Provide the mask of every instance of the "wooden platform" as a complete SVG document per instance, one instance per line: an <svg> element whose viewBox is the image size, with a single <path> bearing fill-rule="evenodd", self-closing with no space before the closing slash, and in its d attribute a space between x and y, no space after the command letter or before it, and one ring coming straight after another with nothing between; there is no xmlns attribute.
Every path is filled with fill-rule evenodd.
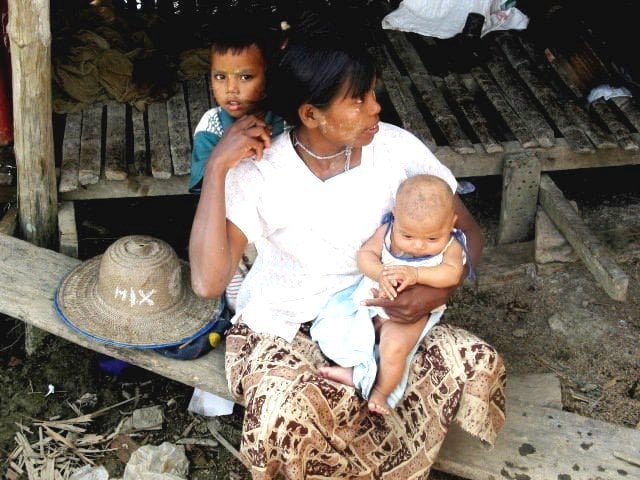
<svg viewBox="0 0 640 480"><path fill-rule="evenodd" d="M64 119L64 132L61 150L61 163L59 183L59 195L62 200L70 200L187 194L190 167L193 131L201 117L212 105L208 77L181 83L175 95L166 101L150 104L143 113L125 104L113 103L92 106L79 113L67 114Z"/></svg>
<svg viewBox="0 0 640 480"><path fill-rule="evenodd" d="M460 58L465 52L431 38L384 29L375 52L388 99L397 116L396 121L422 139L442 162L448 166L458 178L494 175L502 175L503 185L497 241L502 244L528 240L532 237L541 173L640 164L640 106L633 97L601 98L588 105L585 94L575 83L576 75L571 71L570 62L558 53L542 52L528 37L528 32L493 32L476 44L478 56L461 69Z"/></svg>
<svg viewBox="0 0 640 480"><path fill-rule="evenodd" d="M564 479L580 480L640 478L639 455L640 431L614 425L561 411L558 383L549 382L548 376L528 377L511 381L507 391L508 404L507 421L494 449L488 452L476 441L454 430L442 450L436 468L471 479L484 480L503 478L535 480ZM229 398L224 371L223 350L217 349L196 360L184 361L169 359L154 352L108 346L94 341L73 331L62 322L54 311L53 298L56 288L68 272L78 265L79 261L56 252L38 247L10 236L0 234L0 261L4 267L0 271L0 312L25 322L89 349L121 359L173 380Z"/></svg>
<svg viewBox="0 0 640 480"><path fill-rule="evenodd" d="M576 84L557 67L562 59L556 56L552 64L529 40L526 32L495 32L483 38L481 45L485 56L478 63L467 68L456 68L456 58L441 58L457 52L428 37L384 29L382 44L376 53L386 91L402 125L419 136L458 177L502 175L505 155L523 151L535 152L540 158L542 171L565 170L634 164L640 163L640 109L636 100L627 96L608 100L598 99L589 106Z"/></svg>
<svg viewBox="0 0 640 480"><path fill-rule="evenodd" d="M568 66L569 61L556 52L552 58L533 44L525 32L495 32L481 39L481 60L460 69L456 53L431 38L382 29L380 41L372 48L381 72L382 84L383 119L399 124L418 136L458 178L500 175L503 181L498 243L510 243L529 240L532 236L541 173L640 164L640 105L633 97L601 98L588 105ZM166 102L150 104L144 113L120 104L98 105L66 117L61 151L60 200L68 200L186 194L189 176L192 134L203 113L213 105L208 78L183 83L178 92Z"/></svg>

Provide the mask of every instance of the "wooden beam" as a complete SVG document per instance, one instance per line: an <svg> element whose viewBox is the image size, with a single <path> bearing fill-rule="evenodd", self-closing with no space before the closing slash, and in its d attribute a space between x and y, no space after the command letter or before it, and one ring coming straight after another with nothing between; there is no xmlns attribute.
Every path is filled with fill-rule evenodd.
<svg viewBox="0 0 640 480"><path fill-rule="evenodd" d="M592 233L553 181L548 175L542 174L540 183L539 201L547 214L552 220L558 229L572 246L587 268L609 296L615 300L624 301L626 297L629 279L622 269L614 262L608 249Z"/></svg>
<svg viewBox="0 0 640 480"><path fill-rule="evenodd" d="M51 57L50 0L13 0L9 2L8 29L11 46L11 58L14 126L14 149L17 167L19 220L23 238L37 245L55 248L57 241L57 198L53 130L52 126L51 77L50 61Z"/></svg>
<svg viewBox="0 0 640 480"><path fill-rule="evenodd" d="M540 480L563 479L579 480L640 478L640 468L618 457L638 458L638 446L640 442L640 431L581 416L573 413L520 401L511 401L507 398L508 407L506 421L493 449L489 450L456 427L451 428L434 468L472 480L507 479Z"/></svg>
<svg viewBox="0 0 640 480"><path fill-rule="evenodd" d="M101 179L97 184L60 194L61 200L83 200L158 196L175 195L188 195L189 175L177 176L172 176L166 179L155 179L148 175L146 176L129 176L126 181L118 182Z"/></svg>

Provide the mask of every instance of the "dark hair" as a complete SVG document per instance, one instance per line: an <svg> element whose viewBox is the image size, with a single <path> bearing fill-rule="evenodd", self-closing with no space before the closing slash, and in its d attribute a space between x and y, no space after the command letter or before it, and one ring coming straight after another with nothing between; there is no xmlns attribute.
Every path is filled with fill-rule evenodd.
<svg viewBox="0 0 640 480"><path fill-rule="evenodd" d="M305 12L291 30L286 47L275 74L278 77L271 82L272 88L268 95L272 109L292 125L298 125L300 121L297 111L300 105L308 103L320 108L327 107L344 85L348 85L347 95L354 97L361 97L370 89L376 76L375 63L352 20L345 25L345 17L336 12L323 11L321 12Z"/></svg>
<svg viewBox="0 0 640 480"><path fill-rule="evenodd" d="M260 11L251 11L238 7L223 7L218 9L207 26L205 34L212 51L223 54L229 52L238 53L253 45L257 46L261 51L268 66L272 63L274 54L278 49L280 41L279 34L279 28L272 24L273 21L268 14Z"/></svg>

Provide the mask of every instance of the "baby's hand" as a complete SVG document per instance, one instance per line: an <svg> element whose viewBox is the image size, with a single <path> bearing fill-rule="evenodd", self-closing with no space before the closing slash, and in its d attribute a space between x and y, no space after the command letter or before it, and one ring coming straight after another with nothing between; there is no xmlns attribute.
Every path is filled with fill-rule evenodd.
<svg viewBox="0 0 640 480"><path fill-rule="evenodd" d="M393 299L397 297L396 287L395 289L396 284L393 280L388 278L385 274L384 269L378 280L379 286L379 296L384 298Z"/></svg>
<svg viewBox="0 0 640 480"><path fill-rule="evenodd" d="M414 267L402 265L389 265L384 267L383 272L381 276L384 278L396 287L398 293L401 292L410 286L415 285L418 281L418 269Z"/></svg>

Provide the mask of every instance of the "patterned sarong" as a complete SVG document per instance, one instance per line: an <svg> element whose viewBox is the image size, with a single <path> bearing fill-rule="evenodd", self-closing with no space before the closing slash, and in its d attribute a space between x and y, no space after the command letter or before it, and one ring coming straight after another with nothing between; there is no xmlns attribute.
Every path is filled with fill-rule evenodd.
<svg viewBox="0 0 640 480"><path fill-rule="evenodd" d="M256 334L240 323L230 330L226 342L226 369L230 390L235 399L246 406L242 437L241 451L251 464L253 479L289 478L294 479L340 478L345 479L427 479L450 424L454 421L471 434L491 445L505 421L505 369L501 358L491 346L464 330L446 325L437 326L426 336L416 354L405 394L390 416L369 413L366 404L352 388L320 377L316 369L328 362L303 330L290 343L279 337Z"/></svg>

